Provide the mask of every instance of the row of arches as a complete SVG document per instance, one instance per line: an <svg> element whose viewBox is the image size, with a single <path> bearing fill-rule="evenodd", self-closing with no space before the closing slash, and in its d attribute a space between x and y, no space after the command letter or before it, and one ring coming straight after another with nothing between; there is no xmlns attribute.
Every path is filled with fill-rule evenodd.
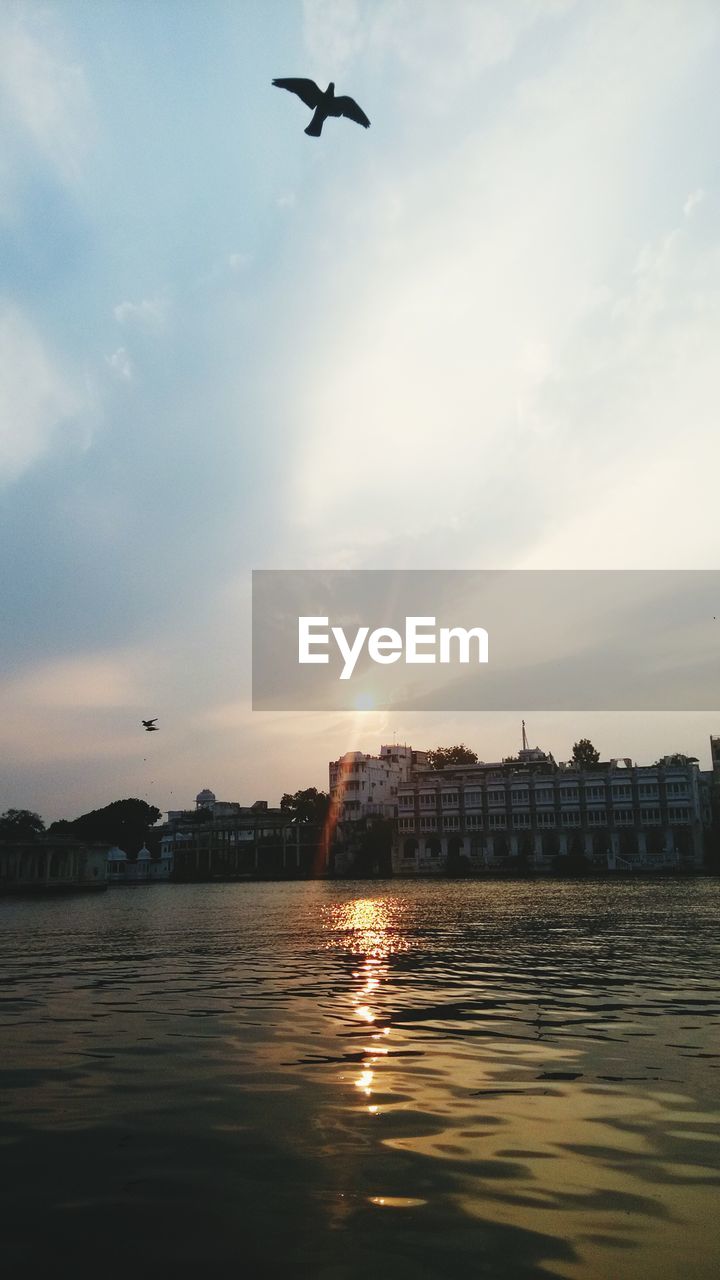
<svg viewBox="0 0 720 1280"><path fill-rule="evenodd" d="M561 832L524 833L513 835L502 833L481 836L423 837L406 836L400 843L401 858L406 863L423 859L432 863L464 857L474 862L496 862L508 859L523 861L542 860L564 857L583 859L601 864L615 856L627 859L676 855L682 859L692 858L696 852L692 833L686 829L653 828L647 831L638 832L634 830L565 833Z"/></svg>

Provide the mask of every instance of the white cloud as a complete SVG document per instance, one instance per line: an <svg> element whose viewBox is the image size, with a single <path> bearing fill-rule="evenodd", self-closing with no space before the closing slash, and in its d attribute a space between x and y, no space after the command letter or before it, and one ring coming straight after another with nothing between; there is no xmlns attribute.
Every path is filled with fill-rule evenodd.
<svg viewBox="0 0 720 1280"><path fill-rule="evenodd" d="M142 299L140 302L125 301L115 306L113 314L118 323L124 326L136 326L147 331L157 331L163 328L166 321L168 309L166 301L160 298Z"/></svg>
<svg viewBox="0 0 720 1280"><path fill-rule="evenodd" d="M4 687L3 695L8 705L13 704L26 708L81 709L89 710L110 707L119 707L139 701L138 661L136 655L116 654L80 654L69 658L55 660L42 665Z"/></svg>
<svg viewBox="0 0 720 1280"><path fill-rule="evenodd" d="M691 458L702 458L706 477L717 475L717 454L708 414L718 398L712 362L720 300L717 291L720 243L696 217L658 237L651 189L666 182L684 134L664 135L665 150L658 154L656 133L678 101L685 109L684 128L695 130L683 91L718 25L718 12L699 4L692 24L681 5L640 6L645 20L629 21L625 5L609 4L557 45L552 63L533 64L533 77L513 86L495 120L441 139L405 168L363 171L364 188L334 196L324 215L346 231L328 268L319 248L311 266L334 276L316 320L306 325L299 386L291 394L298 452L291 485L292 514L303 528L311 557L354 546L356 557L406 544L415 560L502 564L534 543L549 558L570 554L562 533L577 534L585 512L595 506L594 535L600 538L604 512L623 533L606 564L624 563L636 506L614 502L620 485L644 485L660 452L684 460L679 473L690 483ZM669 497L670 470L663 481L664 508L647 488L643 508L654 529L649 550L661 564L672 540L664 512L675 509L674 534L690 552L709 531L709 519L696 519L688 492ZM638 254L646 222L654 236ZM338 324L335 305L353 299ZM588 551L576 541L571 552L581 559ZM403 5L382 6L396 15ZM714 535L710 557L720 549Z"/></svg>
<svg viewBox="0 0 720 1280"><path fill-rule="evenodd" d="M18 477L51 447L60 431L83 407L82 397L48 351L34 327L18 308L0 299L0 366L4 370L0 385L0 479L11 480Z"/></svg>
<svg viewBox="0 0 720 1280"><path fill-rule="evenodd" d="M698 188L689 194L683 206L683 211L686 217L690 217L693 213L696 207L702 202L705 197L705 193L702 188Z"/></svg>
<svg viewBox="0 0 720 1280"><path fill-rule="evenodd" d="M233 252L228 257L228 265L231 271L236 273L240 273L246 270L252 264L252 255L248 253L238 252Z"/></svg>
<svg viewBox="0 0 720 1280"><path fill-rule="evenodd" d="M140 651L84 652L48 660L0 682L0 753L16 765L22 763L32 765L40 761L54 761L127 757L130 762L142 757L141 747L145 747L140 720L147 704L148 689L152 683L153 658Z"/></svg>
<svg viewBox="0 0 720 1280"><path fill-rule="evenodd" d="M573 495L565 504L565 519L534 547L528 562L532 568L547 564L565 567L715 567L720 549L716 513L716 477L720 471L720 447L715 410L720 394L716 336L720 315L720 237L709 244L695 238L687 222L645 245L622 293L605 300L568 347L551 380L542 388L534 410L540 417L553 416L558 450L565 452L566 480Z"/></svg>
<svg viewBox="0 0 720 1280"><path fill-rule="evenodd" d="M11 186L5 193L7 211L12 202L12 186L16 171L24 166L28 149L52 169L62 182L73 185L81 176L84 162L94 136L94 120L86 81L82 68L71 60L64 48L59 29L46 9L30 5L6 6L0 16L0 136L6 182Z"/></svg>
<svg viewBox="0 0 720 1280"><path fill-rule="evenodd" d="M415 76L422 76L425 91L454 91L461 87L464 81L510 57L522 36L540 20L558 16L573 6L575 0L515 0L511 6L502 0L453 0L451 7L436 0L355 0L304 0L304 37L310 55L331 75L338 74L346 65L362 55L377 61L391 60Z"/></svg>
<svg viewBox="0 0 720 1280"><path fill-rule="evenodd" d="M296 203L296 194L293 192L286 192L277 197L276 202L277 207L282 208L293 208Z"/></svg>
<svg viewBox="0 0 720 1280"><path fill-rule="evenodd" d="M303 0L305 42L311 55L322 63L340 68L353 56L360 52L367 39L363 26L361 7L357 0Z"/></svg>
<svg viewBox="0 0 720 1280"><path fill-rule="evenodd" d="M106 357L106 362L114 374L119 378L128 381L132 380L133 376L133 366L125 347L120 347L110 356Z"/></svg>

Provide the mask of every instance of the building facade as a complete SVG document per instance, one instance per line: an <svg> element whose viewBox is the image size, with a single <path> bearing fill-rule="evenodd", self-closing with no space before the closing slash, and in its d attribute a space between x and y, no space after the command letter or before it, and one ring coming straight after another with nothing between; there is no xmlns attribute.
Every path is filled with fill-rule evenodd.
<svg viewBox="0 0 720 1280"><path fill-rule="evenodd" d="M107 887L107 845L82 843L67 837L44 838L32 841L0 843L0 893L102 890Z"/></svg>
<svg viewBox="0 0 720 1280"><path fill-rule="evenodd" d="M267 806L267 801L257 801L248 807L232 802L202 801L198 798L197 810L171 812L161 832L160 847L162 860L172 859L174 880L226 880L260 878L292 878L328 875L331 869L331 852L327 830L313 823L297 823L289 810Z"/></svg>
<svg viewBox="0 0 720 1280"><path fill-rule="evenodd" d="M636 766L629 760L615 759L583 769L557 763L538 748L520 751L517 757L496 763L455 766L436 772L418 769L398 788L396 833L393 844L393 872L400 875L444 873L455 868L553 871L559 858L610 871L694 870L703 866L704 832L709 822L709 795L696 762L672 756L653 766Z"/></svg>
<svg viewBox="0 0 720 1280"><path fill-rule="evenodd" d="M107 853L107 876L109 884L134 885L161 882L167 882L171 877L173 869L173 855L171 850L161 848L159 857L153 857L145 845L139 852L135 859L130 859L123 850L116 846Z"/></svg>
<svg viewBox="0 0 720 1280"><path fill-rule="evenodd" d="M368 818L394 818L396 814L398 789L411 777L413 770L425 765L426 753L413 750L405 744L382 745L378 756L357 752L348 752L337 760L329 763L329 793L334 824L356 823Z"/></svg>

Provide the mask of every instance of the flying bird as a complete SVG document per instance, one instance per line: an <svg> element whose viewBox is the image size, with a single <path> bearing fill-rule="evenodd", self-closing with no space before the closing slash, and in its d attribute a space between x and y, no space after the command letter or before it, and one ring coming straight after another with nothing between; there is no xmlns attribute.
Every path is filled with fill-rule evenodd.
<svg viewBox="0 0 720 1280"><path fill-rule="evenodd" d="M147 732L160 731L156 725L157 717L152 719L146 720L142 720L142 724Z"/></svg>
<svg viewBox="0 0 720 1280"><path fill-rule="evenodd" d="M305 131L309 136L317 137L321 135L323 125L328 116L347 118L367 128L370 124L369 119L355 101L347 96L335 97L335 87L332 81L324 93L313 80L300 78L281 78L272 80L273 85L287 90L297 95L309 107L314 111L312 119Z"/></svg>

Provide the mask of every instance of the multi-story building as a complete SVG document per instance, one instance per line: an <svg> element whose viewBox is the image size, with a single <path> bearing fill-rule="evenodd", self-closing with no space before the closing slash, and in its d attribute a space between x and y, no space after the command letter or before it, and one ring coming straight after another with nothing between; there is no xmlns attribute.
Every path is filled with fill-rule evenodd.
<svg viewBox="0 0 720 1280"><path fill-rule="evenodd" d="M712 770L711 774L712 780L714 786L720 788L720 737L710 735L711 758Z"/></svg>
<svg viewBox="0 0 720 1280"><path fill-rule="evenodd" d="M413 770L425 765L426 753L413 750L405 744L381 745L379 756L356 752L348 752L339 759L329 763L329 791L334 823L352 823L371 817L392 818L396 816L398 787L410 778Z"/></svg>
<svg viewBox="0 0 720 1280"><path fill-rule="evenodd" d="M558 857L581 858L600 869L618 870L689 869L703 866L703 834L709 818L708 797L696 762L675 755L652 766L635 766L630 759L614 759L585 768L558 764L538 748L521 750L517 757L496 762L447 767L439 771L417 768L397 790L398 817L393 849L393 871L399 875L445 872L461 858L474 869L526 866L538 870L552 870Z"/></svg>
<svg viewBox="0 0 720 1280"><path fill-rule="evenodd" d="M210 791L198 794L196 810L171 811L164 827L160 829L161 861L173 860L173 880L221 880L326 875L330 868L330 849L326 830L317 824L296 822L290 810L268 806L267 801L257 801L248 807L234 802L218 802Z"/></svg>

